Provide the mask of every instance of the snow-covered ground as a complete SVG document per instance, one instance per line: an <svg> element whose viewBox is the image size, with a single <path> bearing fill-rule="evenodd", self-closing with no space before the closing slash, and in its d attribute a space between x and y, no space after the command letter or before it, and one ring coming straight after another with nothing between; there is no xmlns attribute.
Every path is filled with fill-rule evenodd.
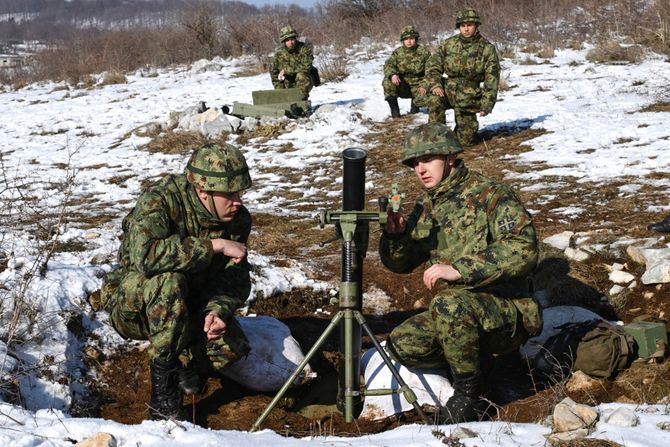
<svg viewBox="0 0 670 447"><path fill-rule="evenodd" d="M441 445L428 426L405 426L382 434L350 438L322 436L297 441L268 431L252 434L239 432L213 431L187 424L178 426L168 422L145 422L134 427L98 419L75 419L66 415L74 397L84 395L81 355L84 341L67 329L72 315L81 315L85 333L94 333L105 350L123 342L106 323L105 314L92 312L86 298L100 287L102 274L109 270L118 245L121 219L133 204L143 182L167 172L181 172L186 156L147 152L139 148L150 140L133 131L152 122L166 122L169 111L180 111L204 101L211 106L251 101L251 91L272 88L267 74L236 78L242 60L221 60L221 70L196 73L186 68L159 71L157 78L129 74L128 83L73 90L54 83L31 85L16 91L0 93L0 147L3 176L10 186L22 182L23 197L17 197L15 189L0 186L2 204L11 198L13 211L27 211L30 197L38 197L37 207L57 209L65 193L54 184L66 178L65 166L74 169L70 212L114 217L97 225L70 224L62 227L59 240L85 243L86 251L59 252L49 259L44 277L25 280L36 260L34 232L7 225L0 229L0 258L7 258L7 267L0 275L0 310L4 322L8 322L18 291L27 286L21 296L31 316L10 332L8 323L0 331L0 340L12 336L10 351L0 342L0 374L17 378L26 409L0 402L0 445L33 446L65 446L103 430L115 434L119 446L189 445L335 445L370 446ZM668 113L641 113L640 109L661 99L670 77L670 64L656 55L637 65L596 65L585 60L586 50L560 50L548 63L528 64L529 54L503 62L505 81L514 88L502 92L493 114L479 120L482 128L521 126L547 129L547 133L528 142L533 150L515 156L518 163L542 162L546 168L526 173L541 185L563 175L602 183L626 176L637 176L640 185L649 184L661 191L670 190L670 171ZM381 67L390 50L371 55L365 49L350 52L349 77L338 83L328 83L313 90L310 98L317 111L313 116L290 124L289 132L245 150L255 185L243 198L251 211L305 217L299 209L317 191L336 198L342 186L334 174L343 148L361 145L370 121L386 120L388 111L381 89ZM601 420L592 436L631 446L668 445L670 433L657 425L670 422L670 408L664 405L646 406L606 404L600 406ZM462 424L478 433L477 437L461 440L465 445L540 446L550 429L541 425L486 422ZM254 277L254 289L267 294L297 287L335 287L308 279L298 264L277 269L263 253L251 252L250 262L262 267ZM633 409L641 421L638 427L626 428L603 422L607 414L622 406ZM273 169L299 170L303 174L298 183L272 173ZM303 199L283 199L282 191L301 192ZM416 123L427 122L427 114L416 116ZM409 108L409 100L400 101L403 113ZM280 150L290 142L292 151ZM448 433L453 427L439 427Z"/></svg>

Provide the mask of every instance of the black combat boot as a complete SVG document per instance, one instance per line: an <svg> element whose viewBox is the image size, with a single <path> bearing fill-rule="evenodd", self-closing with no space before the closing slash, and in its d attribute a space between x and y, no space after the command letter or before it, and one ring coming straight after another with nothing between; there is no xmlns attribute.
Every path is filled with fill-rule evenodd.
<svg viewBox="0 0 670 447"><path fill-rule="evenodd" d="M182 392L187 395L194 395L203 393L206 386L206 382L197 372L192 366L180 368L178 372L179 381L178 385Z"/></svg>
<svg viewBox="0 0 670 447"><path fill-rule="evenodd" d="M665 217L662 221L648 225L648 229L654 231L664 233L670 233L670 213L669 215Z"/></svg>
<svg viewBox="0 0 670 447"><path fill-rule="evenodd" d="M479 372L474 373L458 374L453 373L453 381L454 393L440 410L440 423L445 424L452 424L479 420L485 413L487 406L485 401L480 397L483 392L483 375Z"/></svg>
<svg viewBox="0 0 670 447"><path fill-rule="evenodd" d="M419 113L420 110L418 106L415 105L414 100L412 100L409 112L409 114L415 114Z"/></svg>
<svg viewBox="0 0 670 447"><path fill-rule="evenodd" d="M167 362L160 359L155 359L150 363L151 381L152 388L149 406L149 415L152 420L168 419L187 420L187 416L182 403L182 393L179 387L179 371L181 366L177 361Z"/></svg>
<svg viewBox="0 0 670 447"><path fill-rule="evenodd" d="M394 118L399 118L400 116L398 101L397 97L392 97L387 99L391 112L391 117Z"/></svg>

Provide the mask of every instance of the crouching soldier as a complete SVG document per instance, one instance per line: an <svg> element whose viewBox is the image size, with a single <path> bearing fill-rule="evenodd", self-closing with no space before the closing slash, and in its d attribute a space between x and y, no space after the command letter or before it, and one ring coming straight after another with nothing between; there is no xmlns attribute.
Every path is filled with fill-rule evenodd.
<svg viewBox="0 0 670 447"><path fill-rule="evenodd" d="M426 64L431 54L426 48L418 44L419 34L413 26L406 26L401 30L400 39L403 45L395 49L384 65L384 78L382 83L385 99L389 105L392 119L400 117L398 98L411 98L410 114L418 113L420 106L428 106L427 88L422 84L424 76Z"/></svg>
<svg viewBox="0 0 670 447"><path fill-rule="evenodd" d="M186 414L182 405L182 392L195 395L201 385L200 379L215 373L228 364L249 354L248 342L233 314L250 294L250 279L246 245L251 227L251 216L242 203L241 192L252 185L245 157L232 145L206 145L193 152L182 175L169 175L146 188L140 195L134 208L122 221L123 237L118 255L119 267L108 273L104 279L101 299L113 327L125 338L150 341L151 396L148 410L151 419L186 419Z"/></svg>
<svg viewBox="0 0 670 447"><path fill-rule="evenodd" d="M485 116L491 113L496 102L500 78L500 65L495 47L479 33L481 21L479 15L475 10L467 9L457 13L456 26L460 33L445 40L431 57L426 66L426 75L427 85L433 95L440 97L444 100L430 103L429 108L429 122L446 123L445 110L454 108L455 126L454 131L460 143L465 146L476 143L475 137L479 127L477 116ZM445 73L448 79L442 78Z"/></svg>
<svg viewBox="0 0 670 447"><path fill-rule="evenodd" d="M411 317L392 331L387 342L387 350L402 364L411 367L445 368L451 373L454 392L441 411L441 423L456 423L478 419L485 414L483 359L517 350L523 342L541 331L542 320L540 307L531 296L529 275L536 265L538 254L537 238L531 217L515 194L509 187L469 170L457 155L464 150L451 131L443 124L431 123L412 130L407 137L402 154L402 162L413 169L425 192L423 199L418 201L409 216L389 210L387 223L380 240L381 260L387 268L398 273L409 273L426 262L428 266L423 274L423 283L433 296L427 311Z"/></svg>
<svg viewBox="0 0 670 447"><path fill-rule="evenodd" d="M299 87L303 95L303 100L308 100L310 92L314 85L313 79L316 73L313 67L313 52L311 46L297 40L298 34L296 30L290 26L281 27L279 38L282 44L276 51L270 69L271 81L275 89L292 88Z"/></svg>

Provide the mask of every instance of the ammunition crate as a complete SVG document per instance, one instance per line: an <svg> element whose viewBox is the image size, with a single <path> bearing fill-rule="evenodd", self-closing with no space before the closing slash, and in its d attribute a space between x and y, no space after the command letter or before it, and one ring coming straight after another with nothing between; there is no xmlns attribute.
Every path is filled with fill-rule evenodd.
<svg viewBox="0 0 670 447"><path fill-rule="evenodd" d="M634 338L636 342L638 350L638 357L643 358L650 358L662 346L667 347L667 336L665 324L656 322L642 321L636 321L623 326L624 330Z"/></svg>

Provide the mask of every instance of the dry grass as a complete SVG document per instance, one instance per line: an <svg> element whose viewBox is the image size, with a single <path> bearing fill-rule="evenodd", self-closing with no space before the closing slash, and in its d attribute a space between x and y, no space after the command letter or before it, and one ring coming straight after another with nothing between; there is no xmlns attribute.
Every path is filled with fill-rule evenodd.
<svg viewBox="0 0 670 447"><path fill-rule="evenodd" d="M587 53L586 58L588 61L596 63L639 63L642 59L644 55L644 49L638 45L622 45L612 40L608 40L598 44L598 45Z"/></svg>
<svg viewBox="0 0 670 447"><path fill-rule="evenodd" d="M338 82L343 80L349 76L349 72L347 58L344 54L338 54L334 55L317 55L315 62L315 66L318 68L320 77L322 83L329 82Z"/></svg>
<svg viewBox="0 0 670 447"><path fill-rule="evenodd" d="M207 138L200 133L191 131L177 132L170 130L161 133L141 148L152 153L181 154L187 154L207 143L225 143L225 136L220 137L218 141L213 141Z"/></svg>
<svg viewBox="0 0 670 447"><path fill-rule="evenodd" d="M655 103L647 106L639 110L639 112L670 112L670 102L662 101Z"/></svg>

